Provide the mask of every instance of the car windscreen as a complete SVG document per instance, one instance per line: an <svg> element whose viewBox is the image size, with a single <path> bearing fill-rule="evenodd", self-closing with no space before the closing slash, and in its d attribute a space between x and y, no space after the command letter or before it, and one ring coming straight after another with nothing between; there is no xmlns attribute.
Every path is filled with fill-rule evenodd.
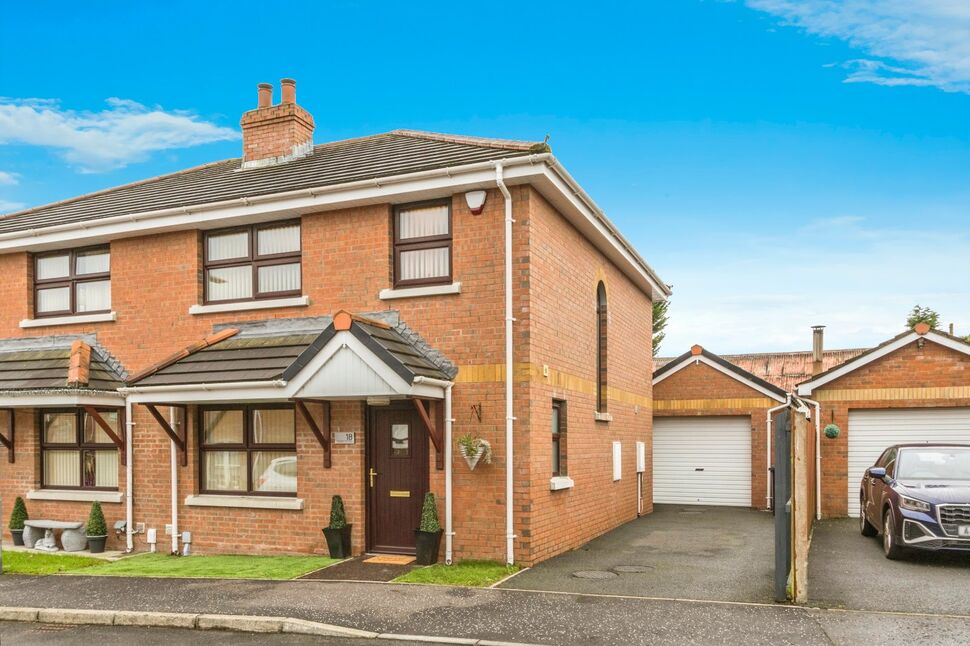
<svg viewBox="0 0 970 646"><path fill-rule="evenodd" d="M956 480L970 480L970 448L948 447L936 448L908 448L900 450L897 464L896 479Z"/></svg>

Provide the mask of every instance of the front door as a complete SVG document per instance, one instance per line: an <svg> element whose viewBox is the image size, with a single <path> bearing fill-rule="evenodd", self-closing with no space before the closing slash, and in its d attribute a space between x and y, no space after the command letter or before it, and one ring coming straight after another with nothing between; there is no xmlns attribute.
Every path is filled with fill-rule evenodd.
<svg viewBox="0 0 970 646"><path fill-rule="evenodd" d="M428 488L429 474L428 434L411 402L390 407L373 407L369 409L366 483L368 495L368 537L369 549L380 552L415 553L415 530L419 526L423 497Z"/></svg>

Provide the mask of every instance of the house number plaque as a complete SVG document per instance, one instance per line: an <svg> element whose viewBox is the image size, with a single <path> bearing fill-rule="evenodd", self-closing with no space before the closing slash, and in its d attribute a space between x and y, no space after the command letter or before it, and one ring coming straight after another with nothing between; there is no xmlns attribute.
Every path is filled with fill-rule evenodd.
<svg viewBox="0 0 970 646"><path fill-rule="evenodd" d="M335 432L333 435L333 443L337 445L351 445L355 444L355 432Z"/></svg>

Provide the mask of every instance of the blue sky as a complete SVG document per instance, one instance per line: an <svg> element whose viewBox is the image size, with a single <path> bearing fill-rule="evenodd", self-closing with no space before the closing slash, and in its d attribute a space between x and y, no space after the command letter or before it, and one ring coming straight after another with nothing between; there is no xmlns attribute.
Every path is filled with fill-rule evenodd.
<svg viewBox="0 0 970 646"><path fill-rule="evenodd" d="M15 3L0 18L0 212L59 199L239 154L238 118L255 104L255 83L295 77L299 102L315 115L317 143L403 127L488 136L541 140L548 132L553 151L675 291L665 354L678 354L695 342L719 353L808 348L811 324L827 324L827 347L868 346L899 332L907 310L916 303L933 306L964 335L970 332L970 4L959 0L755 0L743 1L657 0L626 5L531 3L268 3Z"/></svg>

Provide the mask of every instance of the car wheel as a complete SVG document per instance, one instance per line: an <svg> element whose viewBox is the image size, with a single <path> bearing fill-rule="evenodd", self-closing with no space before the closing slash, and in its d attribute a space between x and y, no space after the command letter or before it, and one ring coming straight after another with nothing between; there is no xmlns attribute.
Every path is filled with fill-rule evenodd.
<svg viewBox="0 0 970 646"><path fill-rule="evenodd" d="M883 532L883 546L885 557L891 560L896 560L902 557L904 551L898 545L896 540L894 516L891 509L886 511L884 519Z"/></svg>
<svg viewBox="0 0 970 646"><path fill-rule="evenodd" d="M862 535L866 537L872 537L877 535L878 531L876 527L875 527L867 520L865 512L865 503L863 499L860 508L860 530Z"/></svg>

